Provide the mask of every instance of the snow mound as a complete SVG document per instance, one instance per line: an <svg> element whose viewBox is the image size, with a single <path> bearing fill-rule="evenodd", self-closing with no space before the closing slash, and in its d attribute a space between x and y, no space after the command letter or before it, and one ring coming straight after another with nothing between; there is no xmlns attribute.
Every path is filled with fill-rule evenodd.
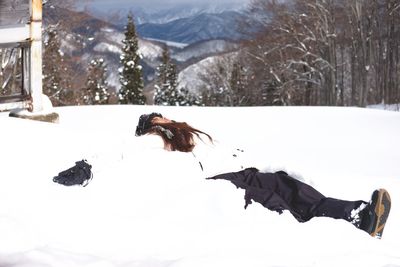
<svg viewBox="0 0 400 267"><path fill-rule="evenodd" d="M9 267L42 266L139 267L262 266L400 266L399 248L400 200L400 141L400 112L353 108L301 107L206 108L196 107L120 106L90 106L54 108L60 116L59 125L7 117L7 113L0 113L2 145L0 176L0 266ZM394 204L382 240L374 239L345 221L317 217L306 223L300 224L287 212L281 215L270 211L255 203L244 209L244 192L228 182L205 180L196 160L190 153L168 152L161 149L162 143L156 136L135 137L134 132L139 115L154 111L178 121L184 121L212 135L216 141L232 147L241 147L254 161L255 165L271 169L284 169L297 174L327 196L352 200L368 200L373 190L380 187L388 188ZM52 182L52 177L85 157L93 166L94 178L87 187L66 187Z"/></svg>

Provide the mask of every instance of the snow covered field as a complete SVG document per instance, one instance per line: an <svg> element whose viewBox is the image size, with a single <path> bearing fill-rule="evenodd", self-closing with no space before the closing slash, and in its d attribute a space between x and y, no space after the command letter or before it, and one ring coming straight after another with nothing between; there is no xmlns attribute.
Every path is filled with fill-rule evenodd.
<svg viewBox="0 0 400 267"><path fill-rule="evenodd" d="M289 107L214 108L135 106L86 106L56 108L61 117L58 125L7 117L8 113L0 113L1 145L0 166L0 267L73 267L77 266L98 267L129 267L250 267L343 266L400 267L400 134L400 112L367 109L328 107ZM384 187L392 194L392 210L382 240L377 240L344 221L325 218L315 218L305 224L298 223L287 211L283 215L269 211L256 202L244 210L244 192L226 181L204 180L197 162L190 153L166 152L159 148L160 141L155 137L135 137L134 132L139 115L157 110L169 118L188 123L210 134L219 142L229 146L242 148L258 167L269 169L284 169L310 184L327 196L352 200L368 200L374 189ZM84 157L93 165L94 178L87 187L65 187L51 181L54 176Z"/></svg>

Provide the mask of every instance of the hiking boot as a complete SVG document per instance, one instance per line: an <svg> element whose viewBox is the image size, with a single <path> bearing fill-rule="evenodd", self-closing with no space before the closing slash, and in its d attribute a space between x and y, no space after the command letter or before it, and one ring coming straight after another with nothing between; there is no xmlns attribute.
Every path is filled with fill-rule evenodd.
<svg viewBox="0 0 400 267"><path fill-rule="evenodd" d="M359 214L360 218L359 225L355 225L360 229L365 231L372 236L381 239L382 235L390 210L391 206L391 202L389 193L384 189L374 190L370 201L365 208L361 210Z"/></svg>

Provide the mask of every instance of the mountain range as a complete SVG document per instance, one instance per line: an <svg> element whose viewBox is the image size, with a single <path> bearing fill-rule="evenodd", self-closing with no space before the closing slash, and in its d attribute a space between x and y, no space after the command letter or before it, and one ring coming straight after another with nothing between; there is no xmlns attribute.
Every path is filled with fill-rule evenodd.
<svg viewBox="0 0 400 267"><path fill-rule="evenodd" d="M192 44L199 41L224 38L227 39L240 40L243 36L239 33L238 26L238 22L241 15L238 11L224 11L221 13L202 13L189 17L177 19L164 24L152 23L145 23L137 26L137 31L141 37L154 38L170 41Z"/></svg>
<svg viewBox="0 0 400 267"><path fill-rule="evenodd" d="M77 71L77 76L76 81L85 82L85 71L90 61L95 58L103 58L107 64L108 84L117 91L119 87L119 77L118 70L120 67L120 56L123 45L124 31L120 25L116 25L83 12L79 12L54 7L56 8L48 8L44 10L45 24L55 24L67 17L69 18L69 30L59 32L62 42L61 51L77 59L74 64L73 69ZM192 18L180 19L167 23L172 25L170 29L176 29L180 25L181 29L188 28L195 28L199 29L198 36L203 36L204 40L196 36L196 31L193 31L191 39L189 39L189 29L186 35L179 35L177 31L170 30L171 36L176 33L176 37L168 39L167 36L153 34L151 38L145 38L142 31L138 30L139 40L139 52L142 56L141 64L143 68L145 84L150 84L154 78L155 70L159 65L162 52L162 48L165 43L169 46L172 58L178 66L178 71L183 69L204 59L207 57L233 51L238 49L239 43L235 40L225 38L225 36L221 36L216 32L212 35L202 35L200 31L209 32L213 31L203 30L208 27L215 28L227 28L227 22L222 19L217 19L218 16L214 14L200 14ZM167 42L165 39L173 41L185 42L184 44ZM226 13L230 11L224 11L222 14L234 16L235 13ZM149 24L141 24L144 28L149 26ZM74 85L78 88L82 88L82 85ZM206 21L208 17L211 21ZM74 23L74 21L79 21L79 23Z"/></svg>
<svg viewBox="0 0 400 267"><path fill-rule="evenodd" d="M185 3L187 4L180 4L157 6L145 7L130 2L124 3L120 3L117 5L110 1L105 2L93 1L80 8L85 10L92 15L103 20L109 20L110 15L114 18L113 21L116 24L122 25L126 24L126 18L129 13L133 14L137 25L148 23L163 24L176 20L184 18L194 17L200 14L206 13L209 14L219 14L228 11L242 12L246 7L245 1L241 4L234 5L221 2L209 3L204 3L200 2L193 4Z"/></svg>
<svg viewBox="0 0 400 267"><path fill-rule="evenodd" d="M166 9L158 10L146 10L142 8L123 7L113 8L109 7L110 3L102 3L102 5L90 6L86 7L86 12L97 18L110 22L123 30L127 22L127 17L129 13L133 15L138 33L142 37L147 38L158 39L189 44L199 41L214 39L229 39L238 40L243 38L243 35L239 33L239 29L238 22L242 16L243 6L227 6L226 4L206 5L182 5Z"/></svg>

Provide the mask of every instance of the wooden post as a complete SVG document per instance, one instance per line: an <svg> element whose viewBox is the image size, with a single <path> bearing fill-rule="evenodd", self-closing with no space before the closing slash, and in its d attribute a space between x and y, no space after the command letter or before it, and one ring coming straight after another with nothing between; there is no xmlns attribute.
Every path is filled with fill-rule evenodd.
<svg viewBox="0 0 400 267"><path fill-rule="evenodd" d="M43 107L42 98L42 0L30 0L30 40L30 56L29 60L30 68L30 86L32 101L32 112L37 112L42 111Z"/></svg>

